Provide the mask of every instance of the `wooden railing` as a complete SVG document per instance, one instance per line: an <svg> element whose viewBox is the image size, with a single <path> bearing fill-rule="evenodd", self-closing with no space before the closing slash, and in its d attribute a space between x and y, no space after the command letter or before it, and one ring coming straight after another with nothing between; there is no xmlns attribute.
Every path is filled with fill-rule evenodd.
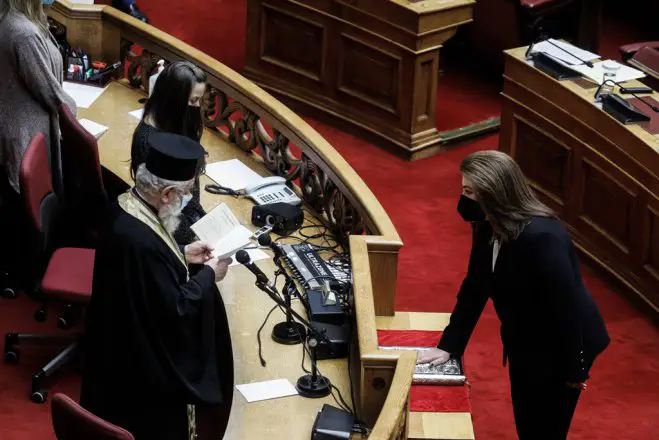
<svg viewBox="0 0 659 440"><path fill-rule="evenodd" d="M49 11L49 16L66 27L68 42L108 62L129 61L128 78L133 86L147 88L150 75L159 58L168 61L189 60L201 68L208 74L208 91L204 100L205 124L230 143L249 154L257 154L271 172L296 183L304 200L327 224L350 250L353 269L358 350L360 360L357 373L359 397L358 412L362 420L374 427L372 439L403 439L407 437L408 401L414 363L413 354L384 353L378 350L375 315L393 315L396 289L398 255L402 242L389 217L365 183L333 147L301 118L260 88L231 69L202 52L155 28L107 6L95 5L74 5L65 0L58 0ZM293 154L293 145L301 152L299 158ZM139 55L134 51L136 44L143 50Z"/></svg>

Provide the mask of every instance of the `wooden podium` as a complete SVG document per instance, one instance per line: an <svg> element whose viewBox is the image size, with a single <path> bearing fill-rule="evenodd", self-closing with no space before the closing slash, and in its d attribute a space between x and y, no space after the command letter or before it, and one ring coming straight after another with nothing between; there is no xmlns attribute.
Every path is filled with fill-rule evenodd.
<svg viewBox="0 0 659 440"><path fill-rule="evenodd" d="M459 26L471 22L474 0L248 0L245 75L299 111L331 123L339 128L376 138L377 143L392 147L409 159L417 159L437 153L448 134L437 132L435 120L436 93L439 74L439 56L442 45L455 34ZM460 129L461 136L471 130Z"/></svg>

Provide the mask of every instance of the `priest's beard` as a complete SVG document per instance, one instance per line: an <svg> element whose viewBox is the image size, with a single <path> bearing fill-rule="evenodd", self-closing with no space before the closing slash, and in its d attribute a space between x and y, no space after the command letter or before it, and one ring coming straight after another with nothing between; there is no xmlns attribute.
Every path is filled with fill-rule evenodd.
<svg viewBox="0 0 659 440"><path fill-rule="evenodd" d="M180 223L180 218L182 209L181 204L181 200L178 196L172 203L163 206L159 209L158 216L162 225L169 234L173 235Z"/></svg>

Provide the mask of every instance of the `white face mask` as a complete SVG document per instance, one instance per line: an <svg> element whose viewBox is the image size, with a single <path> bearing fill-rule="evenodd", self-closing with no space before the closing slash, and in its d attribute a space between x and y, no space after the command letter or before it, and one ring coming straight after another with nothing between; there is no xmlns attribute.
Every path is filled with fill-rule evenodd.
<svg viewBox="0 0 659 440"><path fill-rule="evenodd" d="M181 199L181 210L183 210L185 208L192 198L193 197L191 193L189 193L184 195L183 195Z"/></svg>

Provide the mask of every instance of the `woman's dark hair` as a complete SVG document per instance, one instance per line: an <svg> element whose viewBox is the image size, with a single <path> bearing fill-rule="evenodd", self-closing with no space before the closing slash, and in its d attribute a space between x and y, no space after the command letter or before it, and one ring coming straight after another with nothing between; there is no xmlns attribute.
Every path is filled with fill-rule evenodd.
<svg viewBox="0 0 659 440"><path fill-rule="evenodd" d="M190 95L195 85L207 82L207 76L205 72L190 62L182 61L168 64L158 77L152 92L145 106L142 121L149 117L153 120L159 130L182 135L199 140L203 132L203 117L196 118L199 122L196 127L189 127L190 111L199 111L201 117L201 108L191 110L188 105Z"/></svg>

